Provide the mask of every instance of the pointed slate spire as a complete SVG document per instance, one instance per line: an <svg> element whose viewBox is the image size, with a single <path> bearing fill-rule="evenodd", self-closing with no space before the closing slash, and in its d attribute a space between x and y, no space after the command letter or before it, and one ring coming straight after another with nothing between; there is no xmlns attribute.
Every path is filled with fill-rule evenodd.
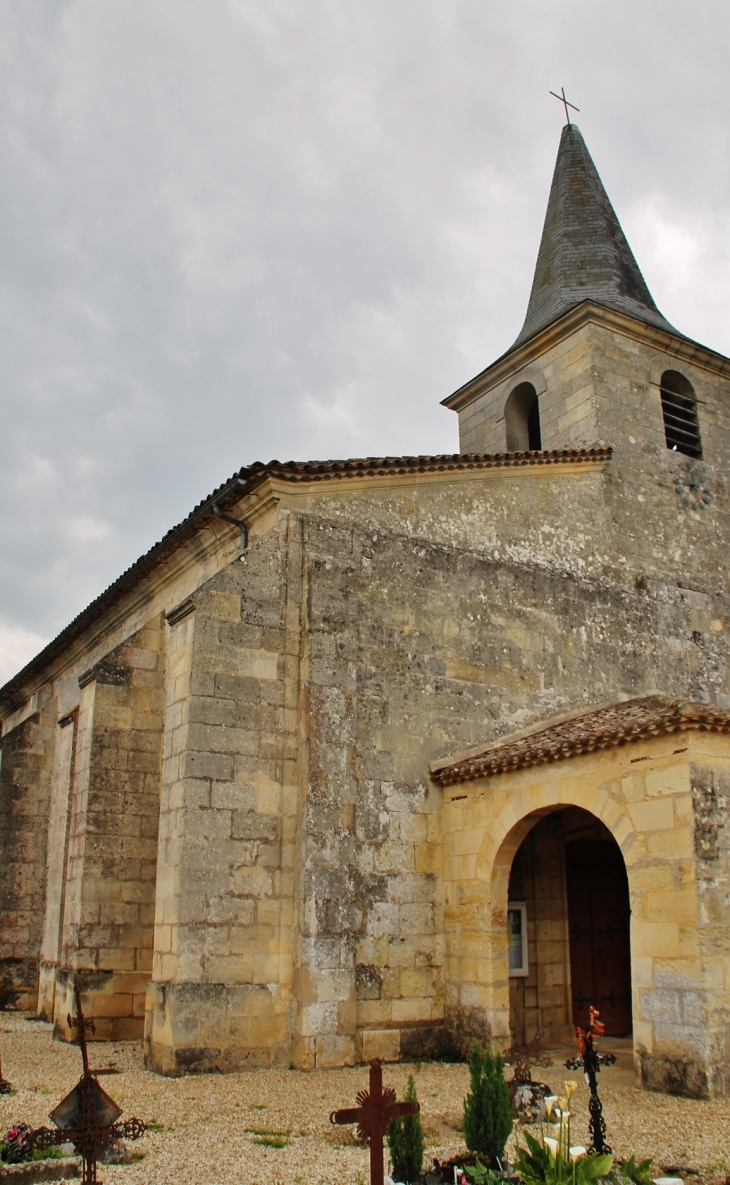
<svg viewBox="0 0 730 1185"><path fill-rule="evenodd" d="M590 300L672 333L677 332L657 309L624 234L578 127L571 123L563 128L525 323L512 348L524 342L584 301Z"/></svg>

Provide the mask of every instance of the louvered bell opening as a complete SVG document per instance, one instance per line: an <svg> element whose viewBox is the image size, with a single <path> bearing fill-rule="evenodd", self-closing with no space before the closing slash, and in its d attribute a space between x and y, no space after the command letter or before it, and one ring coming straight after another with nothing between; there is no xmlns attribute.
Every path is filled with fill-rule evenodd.
<svg viewBox="0 0 730 1185"><path fill-rule="evenodd" d="M697 404L691 384L681 375L675 372L667 372L662 376L661 389L661 399L667 448L694 458L702 458L702 450L697 411Z"/></svg>

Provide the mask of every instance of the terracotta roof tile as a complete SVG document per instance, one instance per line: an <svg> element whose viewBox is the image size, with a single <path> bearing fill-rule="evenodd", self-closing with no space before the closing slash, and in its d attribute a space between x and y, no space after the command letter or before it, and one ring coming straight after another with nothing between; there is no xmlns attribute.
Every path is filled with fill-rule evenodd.
<svg viewBox="0 0 730 1185"><path fill-rule="evenodd" d="M651 695L590 710L550 724L542 725L502 739L477 752L450 762L438 762L431 765L432 779L440 784L446 785L503 774L607 748L617 747L649 737L692 729L730 733L730 710L656 695Z"/></svg>

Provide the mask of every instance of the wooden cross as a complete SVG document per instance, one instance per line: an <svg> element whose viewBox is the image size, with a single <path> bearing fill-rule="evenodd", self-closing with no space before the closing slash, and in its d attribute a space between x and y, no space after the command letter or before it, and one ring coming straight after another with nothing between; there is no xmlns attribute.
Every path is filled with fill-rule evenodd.
<svg viewBox="0 0 730 1185"><path fill-rule="evenodd" d="M330 1114L330 1122L337 1124L358 1123L357 1133L359 1138L368 1140L370 1149L370 1185L384 1185L383 1139L391 1119L405 1117L419 1112L420 1106L417 1101L397 1102L395 1090L390 1087L382 1088L382 1066L378 1058L371 1062L369 1090L359 1091L356 1096L358 1107L335 1111Z"/></svg>
<svg viewBox="0 0 730 1185"><path fill-rule="evenodd" d="M57 1130L42 1127L30 1132L29 1139L31 1148L44 1149L71 1141L83 1156L83 1185L102 1185L97 1176L97 1152L109 1143L122 1137L135 1140L145 1132L146 1124L135 1118L119 1123L120 1109L98 1082L98 1075L117 1072L112 1069L89 1070L86 1031L94 1032L93 1020L84 1019L79 986L75 986L77 1017L68 1016L69 1026L76 1028L81 1049L84 1073L78 1083L50 1114Z"/></svg>
<svg viewBox="0 0 730 1185"><path fill-rule="evenodd" d="M561 87L561 94L559 95L551 91L549 93L563 103L565 107L566 120L568 125L571 123L568 110L570 108L577 112L581 110L571 103L567 101L565 94L564 87Z"/></svg>

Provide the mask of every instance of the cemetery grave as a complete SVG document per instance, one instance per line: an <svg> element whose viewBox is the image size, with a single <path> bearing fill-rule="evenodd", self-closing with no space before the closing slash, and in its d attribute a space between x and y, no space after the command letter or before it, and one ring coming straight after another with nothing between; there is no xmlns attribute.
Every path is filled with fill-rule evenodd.
<svg viewBox="0 0 730 1185"><path fill-rule="evenodd" d="M105 1185L270 1185L366 1185L369 1179L369 1149L357 1139L355 1127L330 1124L330 1113L352 1105L369 1086L369 1066L304 1073L287 1069L255 1070L239 1074L163 1078L144 1071L141 1043L94 1042L89 1049L94 1066L121 1071L105 1080L105 1089L126 1116L140 1115L148 1124L148 1131L130 1148L136 1159L125 1165L100 1165L99 1174ZM654 1158L656 1176L666 1175L664 1168L691 1168L697 1171L684 1176L688 1185L723 1185L730 1172L730 1100L697 1101L635 1090L623 1055L616 1066L602 1066L598 1085L610 1144L616 1157ZM13 1090L0 1096L0 1137L19 1120L34 1128L49 1125L48 1115L79 1081L79 1047L53 1041L51 1026L16 1013L0 1013L0 1051L4 1076ZM463 1102L469 1088L469 1067L465 1064L426 1063L383 1065L383 1090L393 1088L402 1101L410 1073L414 1077L426 1141L424 1169L436 1158L442 1163L464 1152ZM557 1096L562 1095L566 1078L580 1082L571 1102L573 1143L589 1146L589 1092L579 1071L564 1069L567 1048L538 1074Z"/></svg>

